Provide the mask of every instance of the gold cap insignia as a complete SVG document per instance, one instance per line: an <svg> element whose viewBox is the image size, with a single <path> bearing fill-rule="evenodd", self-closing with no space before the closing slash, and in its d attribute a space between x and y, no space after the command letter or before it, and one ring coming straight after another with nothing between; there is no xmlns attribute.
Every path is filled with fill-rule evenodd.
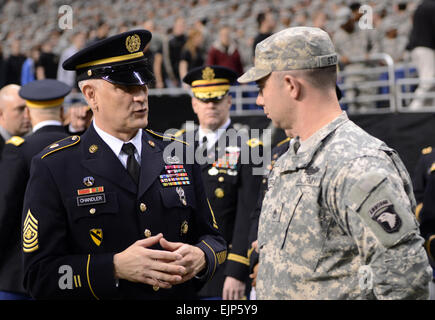
<svg viewBox="0 0 435 320"><path fill-rule="evenodd" d="M133 34L133 35L127 37L126 40L126 49L131 53L138 51L141 43L140 38L137 34Z"/></svg>
<svg viewBox="0 0 435 320"><path fill-rule="evenodd" d="M102 229L92 229L89 231L92 241L98 246L100 246L103 237L103 233Z"/></svg>
<svg viewBox="0 0 435 320"><path fill-rule="evenodd" d="M209 67L207 67L203 69L202 74L202 79L205 80L213 80L215 78L215 74L213 69Z"/></svg>
<svg viewBox="0 0 435 320"><path fill-rule="evenodd" d="M29 209L25 218L23 228L23 251L27 253L33 252L39 248L38 239L38 221L31 213L30 209Z"/></svg>

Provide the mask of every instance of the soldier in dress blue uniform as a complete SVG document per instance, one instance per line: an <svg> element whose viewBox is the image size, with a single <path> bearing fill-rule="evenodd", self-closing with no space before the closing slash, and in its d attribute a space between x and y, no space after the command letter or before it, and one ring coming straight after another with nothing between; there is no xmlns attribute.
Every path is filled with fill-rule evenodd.
<svg viewBox="0 0 435 320"><path fill-rule="evenodd" d="M84 299L194 299L198 288L213 276L221 263L220 257L226 254L226 244L219 232L213 213L204 191L199 166L194 164L185 164L176 156L163 157L164 148L174 141L150 130L142 130L148 123L148 84L154 76L147 70L143 50L151 38L151 33L145 30L133 30L100 41L78 52L63 63L64 70L76 70L79 86L94 114L93 123L82 136L72 136L53 144L34 158L29 183L26 191L22 219L24 262L24 286L33 298Z"/></svg>
<svg viewBox="0 0 435 320"><path fill-rule="evenodd" d="M421 235L426 239L425 246L433 270L433 277L432 282L430 285L430 299L435 300L435 153L431 145L422 149L420 158L417 164L413 177L414 194L417 202L416 213L416 217L420 224L420 229Z"/></svg>
<svg viewBox="0 0 435 320"><path fill-rule="evenodd" d="M261 181L261 175L253 175L254 166L250 160L242 164L244 150L250 153L253 148L260 149L258 154L262 154L262 143L257 138L249 139L246 132L246 140L229 138L231 131L236 131L231 122L229 115L229 110L231 106L231 97L228 93L231 83L235 81L237 74L233 71L227 68L219 66L203 66L191 70L182 80L192 88L192 107L199 119L199 127L194 130L195 140L197 141L196 150L200 147L208 158L207 162L201 165L201 169L206 191L220 229L228 245L228 255L227 260L212 280L199 293L202 298L213 299L220 298L234 300L246 298L249 269L249 262L247 257L249 225L249 215L256 203L251 198L257 195ZM188 138L189 134L187 131L183 138ZM182 130L176 136L183 132Z"/></svg>
<svg viewBox="0 0 435 320"><path fill-rule="evenodd" d="M67 85L54 79L32 81L19 89L19 95L25 102L28 109L33 129L33 133L29 136L24 138L15 136L8 140L3 151L4 155L0 161L0 175L2 179L0 186L0 289L0 298L3 294L8 299L18 299L26 297L22 283L23 277L22 264L21 235L19 231L21 223L21 214L23 206L23 199L27 182L29 178L31 159L44 148L54 142L68 136L62 125L62 105L64 98L72 89Z"/></svg>

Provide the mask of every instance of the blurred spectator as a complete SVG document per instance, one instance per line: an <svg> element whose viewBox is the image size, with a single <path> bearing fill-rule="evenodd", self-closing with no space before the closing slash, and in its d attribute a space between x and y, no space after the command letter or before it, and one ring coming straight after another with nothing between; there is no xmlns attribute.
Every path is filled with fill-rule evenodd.
<svg viewBox="0 0 435 320"><path fill-rule="evenodd" d="M275 16L273 12L267 11L269 12L263 12L258 14L257 17L257 21L259 33L257 35L254 39L253 46L253 57L255 54L255 48L258 43L262 41L268 37L273 33L276 26L276 20Z"/></svg>
<svg viewBox="0 0 435 320"><path fill-rule="evenodd" d="M162 38L159 33L155 32L154 22L151 18L143 23L143 28L151 32L152 33L152 37L150 41L144 49L144 53L147 58L147 66L149 70L153 72L155 76L155 82L150 84L150 88L164 88L163 75L163 67L162 44Z"/></svg>
<svg viewBox="0 0 435 320"><path fill-rule="evenodd" d="M104 39L108 36L110 28L108 24L106 22L102 21L100 21L97 26L96 36L86 43L86 47L91 45L94 43Z"/></svg>
<svg viewBox="0 0 435 320"><path fill-rule="evenodd" d="M29 114L24 101L18 94L20 86L13 84L3 87L0 91L0 155L6 141L10 139L13 136L22 136L29 132L31 129Z"/></svg>
<svg viewBox="0 0 435 320"><path fill-rule="evenodd" d="M57 71L57 80L58 80L67 84L72 88L76 87L76 76L74 71L64 70L62 66L63 62L82 48L85 44L86 39L87 35L86 32L79 31L72 34L71 45L63 51L60 57L58 66Z"/></svg>
<svg viewBox="0 0 435 320"><path fill-rule="evenodd" d="M45 41L42 45L39 59L36 64L36 76L38 80L45 79L57 79L57 73L59 58L52 51L53 46L51 41Z"/></svg>
<svg viewBox="0 0 435 320"><path fill-rule="evenodd" d="M71 135L79 135L83 134L90 125L93 117L93 114L91 109L87 104L79 102L71 105L67 110L63 118L63 126L65 127L65 131Z"/></svg>
<svg viewBox="0 0 435 320"><path fill-rule="evenodd" d="M411 56L413 61L416 65L420 81L418 87L415 92L415 97L409 106L410 109L418 109L425 105L434 105L429 101L424 100L435 100L433 99L424 99L424 95L430 91L435 85L434 83L426 82L435 79L435 0L424 0L415 11L413 19L413 25L409 40L408 49L411 50Z"/></svg>
<svg viewBox="0 0 435 320"><path fill-rule="evenodd" d="M243 68L240 55L237 46L236 42L232 39L231 34L231 29L227 26L223 26L219 31L219 35L218 39L214 42L209 51L207 56L206 65L217 65L226 67L233 70L240 76L243 72Z"/></svg>
<svg viewBox="0 0 435 320"><path fill-rule="evenodd" d="M180 85L179 64L181 56L181 52L187 40L185 33L185 20L183 17L179 17L175 20L172 32L173 35L168 44L170 65L168 72L169 77L167 85L169 87L179 87Z"/></svg>
<svg viewBox="0 0 435 320"><path fill-rule="evenodd" d="M40 47L41 46L37 45L31 48L28 56L26 60L24 61L21 72L21 85L25 85L27 83L35 80L36 78L36 74L35 63L39 60L40 54Z"/></svg>
<svg viewBox="0 0 435 320"><path fill-rule="evenodd" d="M0 87L1 89L4 85L5 79L5 63L3 53L3 47L0 43Z"/></svg>
<svg viewBox="0 0 435 320"><path fill-rule="evenodd" d="M202 31L194 28L189 31L187 40L185 44L182 49L179 64L179 75L180 79L184 78L187 72L196 67L204 65L203 39Z"/></svg>
<svg viewBox="0 0 435 320"><path fill-rule="evenodd" d="M371 52L381 52L389 54L393 59L395 63L403 61L406 47L407 43L407 39L404 37L398 37L398 26L392 18L386 18L380 27L381 31L375 42Z"/></svg>
<svg viewBox="0 0 435 320"><path fill-rule="evenodd" d="M21 46L20 41L17 39L12 42L11 47L11 52L10 56L6 59L4 68L5 68L4 74L5 76L5 85L10 84L15 84L19 85L21 82L21 72L22 66L26 58L21 52Z"/></svg>

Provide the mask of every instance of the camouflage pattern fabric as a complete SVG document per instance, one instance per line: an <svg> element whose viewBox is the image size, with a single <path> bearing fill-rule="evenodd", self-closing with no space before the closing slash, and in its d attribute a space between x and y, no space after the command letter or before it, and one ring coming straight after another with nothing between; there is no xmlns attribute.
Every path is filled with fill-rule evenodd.
<svg viewBox="0 0 435 320"><path fill-rule="evenodd" d="M260 252L260 261L256 288L258 299L427 299L431 271L423 245L424 239L419 235L418 224L414 216L415 204L410 177L396 152L355 125L344 113L303 142L297 153L293 146L299 145L297 140L286 153L278 159L272 171L260 218L258 239Z"/></svg>
<svg viewBox="0 0 435 320"><path fill-rule="evenodd" d="M337 64L337 55L329 35L324 31L318 28L306 27L293 27L281 31L274 34L257 44L255 51L255 62L254 67L248 70L245 74L238 78L238 82L245 83L258 80L268 75L273 71L295 70L304 69L312 69L330 66Z"/></svg>

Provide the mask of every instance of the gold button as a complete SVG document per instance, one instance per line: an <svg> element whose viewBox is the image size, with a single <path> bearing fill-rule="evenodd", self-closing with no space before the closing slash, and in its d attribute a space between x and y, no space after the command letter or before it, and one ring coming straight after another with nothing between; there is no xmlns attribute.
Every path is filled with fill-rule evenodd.
<svg viewBox="0 0 435 320"><path fill-rule="evenodd" d="M89 151L90 153L94 153L98 150L98 146L94 144L89 147Z"/></svg>
<svg viewBox="0 0 435 320"><path fill-rule="evenodd" d="M154 284L153 289L155 291L157 291L161 288L159 286L155 285Z"/></svg>
<svg viewBox="0 0 435 320"><path fill-rule="evenodd" d="M218 179L219 182L223 182L224 181L224 177L222 176L221 175Z"/></svg>
<svg viewBox="0 0 435 320"><path fill-rule="evenodd" d="M144 234L146 238L149 238L151 235L151 231L149 229L145 229Z"/></svg>
<svg viewBox="0 0 435 320"><path fill-rule="evenodd" d="M150 146L154 148L155 147L155 143L151 140L149 140L148 143Z"/></svg>
<svg viewBox="0 0 435 320"><path fill-rule="evenodd" d="M145 212L147 210L147 206L143 203L141 203L139 207L141 212Z"/></svg>
<svg viewBox="0 0 435 320"><path fill-rule="evenodd" d="M94 214L96 213L96 209L95 208L91 208L89 211L89 213L93 215Z"/></svg>
<svg viewBox="0 0 435 320"><path fill-rule="evenodd" d="M217 188L214 193L216 194L214 195L218 198L223 198L224 196L224 190L221 188Z"/></svg>

